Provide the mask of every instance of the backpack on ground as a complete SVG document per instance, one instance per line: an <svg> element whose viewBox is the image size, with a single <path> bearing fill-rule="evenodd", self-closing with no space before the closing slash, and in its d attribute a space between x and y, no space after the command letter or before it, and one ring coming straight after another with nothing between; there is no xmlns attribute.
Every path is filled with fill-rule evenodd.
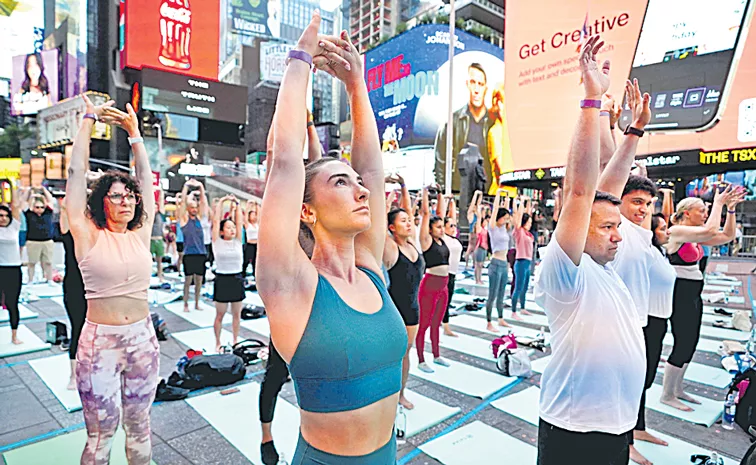
<svg viewBox="0 0 756 465"><path fill-rule="evenodd" d="M749 368L743 372L736 375L730 385L727 392L726 396L736 391L736 405L735 422L746 432L750 434L749 428L756 425L756 370Z"/></svg>
<svg viewBox="0 0 756 465"><path fill-rule="evenodd" d="M183 388L192 390L216 386L223 386L235 383L243 379L246 373L245 363L240 357L234 354L216 354L212 355L199 355L192 358L184 365L182 381L179 386Z"/></svg>
<svg viewBox="0 0 756 465"><path fill-rule="evenodd" d="M150 316L156 336L159 341L166 341L168 334L167 325L165 321L161 318L157 312L151 312Z"/></svg>
<svg viewBox="0 0 756 465"><path fill-rule="evenodd" d="M531 375L531 363L529 355L525 349L503 349L498 356L496 364L498 370L507 377L527 377Z"/></svg>
<svg viewBox="0 0 756 465"><path fill-rule="evenodd" d="M247 320L254 319L262 318L266 315L264 307L259 307L249 304L251 305L245 305L242 309L241 315L241 319Z"/></svg>
<svg viewBox="0 0 756 465"><path fill-rule="evenodd" d="M247 339L235 344L232 348L232 353L241 358L246 366L253 364L261 360L260 353L261 350L266 348L267 346L263 341L256 339Z"/></svg>
<svg viewBox="0 0 756 465"><path fill-rule="evenodd" d="M53 322L48 322L46 325L46 342L55 345L61 344L68 339L67 334L67 328L65 324L59 321L55 321Z"/></svg>

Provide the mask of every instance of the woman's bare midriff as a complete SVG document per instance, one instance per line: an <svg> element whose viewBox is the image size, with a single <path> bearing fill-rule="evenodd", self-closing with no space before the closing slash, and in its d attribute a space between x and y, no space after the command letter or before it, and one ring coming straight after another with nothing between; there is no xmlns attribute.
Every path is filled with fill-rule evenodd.
<svg viewBox="0 0 756 465"><path fill-rule="evenodd" d="M447 265L439 265L434 267L426 269L426 273L429 274L436 276L443 277L447 277L449 273L449 266Z"/></svg>
<svg viewBox="0 0 756 465"><path fill-rule="evenodd" d="M501 250L496 252L492 255L492 258L498 259L506 262L508 259L507 254L508 256L508 251Z"/></svg>
<svg viewBox="0 0 756 465"><path fill-rule="evenodd" d="M99 299L92 299L87 301L88 306L86 319L93 323L116 326L127 325L135 323L148 317L149 315L149 305L147 301L128 297L110 297Z"/></svg>
<svg viewBox="0 0 756 465"><path fill-rule="evenodd" d="M379 449L391 440L399 395L398 393L359 409L345 412L317 413L300 410L301 414L301 433L307 443L319 450L336 455L347 456L360 456L369 454Z"/></svg>

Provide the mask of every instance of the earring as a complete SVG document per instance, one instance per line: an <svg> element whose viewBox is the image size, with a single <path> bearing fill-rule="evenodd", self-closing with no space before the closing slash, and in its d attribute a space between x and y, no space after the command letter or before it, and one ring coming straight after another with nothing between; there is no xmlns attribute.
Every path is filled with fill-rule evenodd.
<svg viewBox="0 0 756 465"><path fill-rule="evenodd" d="M313 225L314 227L317 221L317 218L315 217L313 217Z"/></svg>

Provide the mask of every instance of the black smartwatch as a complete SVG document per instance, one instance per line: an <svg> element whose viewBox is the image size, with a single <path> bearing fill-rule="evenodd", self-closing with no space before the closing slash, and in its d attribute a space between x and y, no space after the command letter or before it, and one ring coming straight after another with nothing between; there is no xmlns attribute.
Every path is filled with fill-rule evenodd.
<svg viewBox="0 0 756 465"><path fill-rule="evenodd" d="M643 137L644 133L644 130L638 129L628 125L625 130L623 134L627 135L631 134L640 137L638 138Z"/></svg>

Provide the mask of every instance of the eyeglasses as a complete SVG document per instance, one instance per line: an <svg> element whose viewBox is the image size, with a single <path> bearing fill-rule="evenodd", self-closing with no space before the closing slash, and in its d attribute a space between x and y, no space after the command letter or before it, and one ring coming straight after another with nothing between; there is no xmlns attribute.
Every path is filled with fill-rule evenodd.
<svg viewBox="0 0 756 465"><path fill-rule="evenodd" d="M122 205L125 202L123 201L128 199L129 203L138 204L141 202L141 196L131 193L124 194L118 193L114 193L112 194L107 194L106 197L114 204Z"/></svg>
<svg viewBox="0 0 756 465"><path fill-rule="evenodd" d="M449 224L446 226L452 227L450 228L455 228L458 226L455 224Z"/></svg>

